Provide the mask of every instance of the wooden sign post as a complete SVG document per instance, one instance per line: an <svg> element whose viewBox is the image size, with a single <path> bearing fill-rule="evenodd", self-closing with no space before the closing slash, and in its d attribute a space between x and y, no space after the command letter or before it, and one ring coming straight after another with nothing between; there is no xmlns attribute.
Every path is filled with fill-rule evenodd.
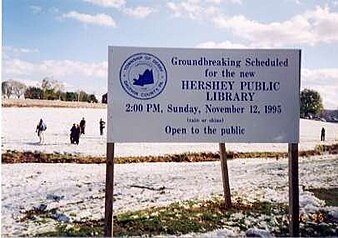
<svg viewBox="0 0 338 238"><path fill-rule="evenodd" d="M113 203L114 181L114 143L107 143L107 147L106 168L106 173L105 194L105 209L104 230L104 236L107 237L112 237L113 235Z"/></svg>
<svg viewBox="0 0 338 238"><path fill-rule="evenodd" d="M225 205L225 209L227 209L231 208L232 204L231 201L231 197L230 188L228 171L226 153L225 144L223 143L219 143L220 154L221 164L222 177L223 185L223 189Z"/></svg>
<svg viewBox="0 0 338 238"><path fill-rule="evenodd" d="M298 237L299 235L299 194L298 167L298 144L296 143L289 143L288 146L288 155L289 173L288 171L289 177L289 222L290 220L289 227L289 235L293 237Z"/></svg>

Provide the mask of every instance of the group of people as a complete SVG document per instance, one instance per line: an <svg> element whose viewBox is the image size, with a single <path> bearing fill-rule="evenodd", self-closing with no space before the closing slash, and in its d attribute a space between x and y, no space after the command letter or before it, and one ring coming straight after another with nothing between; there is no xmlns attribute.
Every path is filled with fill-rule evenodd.
<svg viewBox="0 0 338 238"><path fill-rule="evenodd" d="M85 133L86 122L84 118L83 117L79 124L74 123L70 130L70 140L71 144L79 144L80 135ZM39 138L39 143L42 144L44 143L44 132L47 128L46 124L45 123L41 118L36 128L36 132ZM101 136L103 135L103 131L105 127L105 121L101 120L103 119L101 117L99 123L100 134Z"/></svg>
<svg viewBox="0 0 338 238"><path fill-rule="evenodd" d="M80 135L85 134L86 121L83 117L79 124L75 124L75 122L70 130L70 142L73 144L79 144ZM103 130L105 127L105 122L100 118L99 124L100 132L101 137L103 134Z"/></svg>
<svg viewBox="0 0 338 238"><path fill-rule="evenodd" d="M71 134L70 132L70 140L71 144L79 144L80 135L83 134L82 131L81 126L79 124L75 124L75 122L70 130Z"/></svg>
<svg viewBox="0 0 338 238"><path fill-rule="evenodd" d="M70 140L71 144L79 144L80 135L83 134L85 134L85 130L86 122L84 118L83 117L79 124L75 124L75 122L70 130Z"/></svg>

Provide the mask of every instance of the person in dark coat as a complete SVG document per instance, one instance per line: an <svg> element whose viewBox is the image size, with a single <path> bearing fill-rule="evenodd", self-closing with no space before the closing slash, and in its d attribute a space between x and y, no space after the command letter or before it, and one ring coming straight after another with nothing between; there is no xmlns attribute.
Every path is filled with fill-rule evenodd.
<svg viewBox="0 0 338 238"><path fill-rule="evenodd" d="M325 141L325 129L324 126L321 130L321 141Z"/></svg>
<svg viewBox="0 0 338 238"><path fill-rule="evenodd" d="M44 123L42 119L41 118L36 128L36 131L38 135L39 139L39 143L42 144L44 143L44 132L47 128L46 124Z"/></svg>
<svg viewBox="0 0 338 238"><path fill-rule="evenodd" d="M74 142L77 144L79 144L79 137L80 139L81 130L79 124L77 124L75 129L74 138Z"/></svg>
<svg viewBox="0 0 338 238"><path fill-rule="evenodd" d="M85 134L85 128L86 122L84 118L84 116L80 122L80 132L81 134Z"/></svg>
<svg viewBox="0 0 338 238"><path fill-rule="evenodd" d="M76 125L75 122L70 130L71 132L70 136L70 140L72 144L75 143L76 131Z"/></svg>
<svg viewBox="0 0 338 238"><path fill-rule="evenodd" d="M99 123L100 133L101 137L103 134L103 130L105 127L105 123L102 119L101 117Z"/></svg>

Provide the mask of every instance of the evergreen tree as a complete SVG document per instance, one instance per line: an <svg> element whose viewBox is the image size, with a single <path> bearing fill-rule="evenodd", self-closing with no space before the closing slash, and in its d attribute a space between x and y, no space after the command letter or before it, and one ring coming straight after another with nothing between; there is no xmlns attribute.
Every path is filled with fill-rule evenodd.
<svg viewBox="0 0 338 238"><path fill-rule="evenodd" d="M41 88L35 87L29 87L26 91L24 95L26 97L24 98L37 99L42 99L43 97L43 92Z"/></svg>

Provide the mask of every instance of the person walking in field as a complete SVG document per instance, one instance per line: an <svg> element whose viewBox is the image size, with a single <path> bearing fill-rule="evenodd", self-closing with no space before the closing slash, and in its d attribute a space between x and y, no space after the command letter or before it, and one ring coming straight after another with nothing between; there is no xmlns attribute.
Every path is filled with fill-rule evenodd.
<svg viewBox="0 0 338 238"><path fill-rule="evenodd" d="M42 119L41 118L36 128L36 132L39 138L39 143L42 144L44 143L44 132L47 128L46 124L44 123Z"/></svg>
<svg viewBox="0 0 338 238"><path fill-rule="evenodd" d="M81 134L85 134L85 130L86 122L84 118L84 116L80 122L80 130Z"/></svg>
<svg viewBox="0 0 338 238"><path fill-rule="evenodd" d="M74 144L75 142L78 146L79 143L79 140L81 132L81 130L79 124L77 124L75 128L74 137Z"/></svg>
<svg viewBox="0 0 338 238"><path fill-rule="evenodd" d="M103 130L105 127L105 123L102 119L101 117L99 123L100 133L101 137L103 134Z"/></svg>
<svg viewBox="0 0 338 238"><path fill-rule="evenodd" d="M77 128L76 130L76 125L75 122L70 130L71 134L70 132L70 140L71 144L74 144L75 142L76 132Z"/></svg>
<svg viewBox="0 0 338 238"><path fill-rule="evenodd" d="M321 130L321 141L325 141L325 129L324 126Z"/></svg>

